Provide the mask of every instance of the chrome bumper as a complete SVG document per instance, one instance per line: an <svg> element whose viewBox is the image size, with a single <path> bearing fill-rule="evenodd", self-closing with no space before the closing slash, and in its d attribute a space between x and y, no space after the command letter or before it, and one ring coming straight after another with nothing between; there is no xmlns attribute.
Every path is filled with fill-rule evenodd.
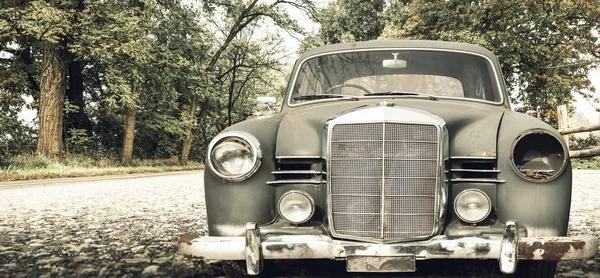
<svg viewBox="0 0 600 278"><path fill-rule="evenodd" d="M417 260L434 259L498 259L500 268L503 273L510 274L515 272L518 260L570 260L594 257L597 247L595 236L586 235L569 237L518 237L516 221L507 221L503 236L491 237L481 237L449 238L445 236L437 236L425 241L408 242L389 244L379 244L336 240L324 235L290 235L276 236L268 235L262 236L258 226L254 223L247 224L245 237L197 237L187 234L182 234L178 240L180 252L187 256L219 260L246 260L248 274L258 275L262 270L262 263L264 259L342 259L354 256L365 256L390 257L402 255L413 255Z"/></svg>

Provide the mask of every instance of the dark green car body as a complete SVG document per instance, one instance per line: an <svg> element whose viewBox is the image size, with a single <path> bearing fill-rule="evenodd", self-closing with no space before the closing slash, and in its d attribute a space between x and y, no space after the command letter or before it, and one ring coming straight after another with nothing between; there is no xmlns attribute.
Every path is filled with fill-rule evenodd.
<svg viewBox="0 0 600 278"><path fill-rule="evenodd" d="M246 238L245 257L249 272L257 275L261 268L251 263L273 258L292 259L300 255L267 256L287 250L292 254L297 246L266 245L267 238L306 235L323 237L345 251L341 255L309 256L305 258L355 259L361 256L374 259L376 253L351 252L347 245L374 248L398 245L402 252L383 256L388 259L416 248L409 261L416 259L442 258L445 251L456 254L456 258L500 258L506 249L482 241L471 255L459 256L460 250L447 247L423 247L428 255L419 255L420 245L438 238L450 241L461 238L488 239L495 236L499 242L512 241L515 266L517 260L555 260L589 257L596 241L588 238L580 240L588 247L574 246L566 235L570 211L572 174L568 151L559 133L546 123L528 115L511 111L498 59L486 49L468 44L431 41L374 41L326 46L308 51L298 59L280 112L235 124L222 132L242 132L253 136L261 148L260 166L248 177L241 181L231 181L215 175L212 167L206 167L204 181L209 239ZM335 167L330 136L337 121L352 114L359 118L361 111L382 112L383 122L388 122L388 115L429 115L440 123L439 162L441 166L435 194L435 213L438 217L433 232L424 236L385 239L359 235L348 236L342 232L336 232L333 226L331 186ZM372 59L351 55L370 51L397 61L397 56L404 56L403 65L383 71L423 74L424 69L409 69L422 60L426 68L439 62L425 60L438 53L457 53L464 56L472 56L484 62L490 81L485 90L496 97L479 99L452 97L441 95L425 97L419 94L388 94L342 98L338 97L295 100L298 96L303 65L321 59L314 69L321 69L328 64L327 55L339 54L341 58ZM482 221L466 222L456 214L455 201L460 193L469 190L483 192L491 203L491 210ZM299 223L292 223L282 216L278 207L281 197L289 191L301 191L309 194L315 206L309 220ZM474 76L464 63L440 56L439 63L451 61L452 67L431 70L460 80ZM539 155L550 166L533 174L521 164L531 155ZM573 255L567 250L551 250L541 238L563 239L580 255ZM182 247L184 254L227 260L240 256L210 257L205 250L211 241L207 239L196 251ZM257 248L248 250L250 242L248 223L260 230ZM180 238L180 246L193 246L195 238ZM307 243L304 252L317 255L316 248ZM395 223L380 220L382 231ZM259 260L249 259L251 251L261 253ZM541 141L518 145L522 138ZM554 149L546 152L544 145L548 140ZM527 152L523 146L537 148L535 152ZM383 216L389 208L386 202L382 207ZM462 82L465 94L471 85ZM412 159L410 168L418 164L419 159ZM543 252L547 257L536 257L535 252ZM391 122L401 122L408 119L396 118ZM441 79L432 79L434 87ZM541 239L534 245L532 237ZM513 221L519 224L507 228ZM350 196L358 201L362 197ZM515 271L508 267L507 273ZM370 204L358 209L367 209Z"/></svg>

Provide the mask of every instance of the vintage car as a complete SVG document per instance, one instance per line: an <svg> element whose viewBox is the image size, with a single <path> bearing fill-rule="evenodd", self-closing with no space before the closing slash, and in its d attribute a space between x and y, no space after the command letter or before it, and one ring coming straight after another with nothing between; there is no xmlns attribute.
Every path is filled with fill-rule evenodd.
<svg viewBox="0 0 600 278"><path fill-rule="evenodd" d="M345 260L347 272L414 272L417 260L442 259L498 260L499 273L538 277L553 276L558 261L593 257L598 246L592 235L567 236L571 194L572 173L567 146L557 131L539 119L512 111L498 60L490 51L474 45L433 41L371 41L324 46L307 51L295 64L280 112L244 121L228 128L213 139L208 148L204 181L208 228L208 236L180 235L179 248L184 255L222 261L227 276L261 274L264 260L318 259Z"/></svg>

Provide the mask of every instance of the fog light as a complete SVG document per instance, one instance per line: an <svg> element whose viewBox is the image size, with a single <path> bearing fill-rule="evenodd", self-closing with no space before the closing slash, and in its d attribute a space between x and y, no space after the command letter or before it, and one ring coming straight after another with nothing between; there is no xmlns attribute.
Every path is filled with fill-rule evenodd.
<svg viewBox="0 0 600 278"><path fill-rule="evenodd" d="M477 189L468 189L459 193L455 200L454 207L456 213L459 218L464 221L470 223L475 223L479 222L483 220L490 214L491 210L491 201L489 197L482 191Z"/></svg>
<svg viewBox="0 0 600 278"><path fill-rule="evenodd" d="M278 206L279 212L282 217L288 221L295 224L300 224L305 222L309 220L312 216L314 212L314 204L313 200L309 194L303 191L294 190L285 193L280 199Z"/></svg>

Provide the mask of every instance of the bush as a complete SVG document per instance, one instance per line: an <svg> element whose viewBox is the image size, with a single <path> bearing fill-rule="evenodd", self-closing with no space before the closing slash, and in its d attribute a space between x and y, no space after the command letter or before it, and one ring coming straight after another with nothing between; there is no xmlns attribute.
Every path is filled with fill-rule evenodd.
<svg viewBox="0 0 600 278"><path fill-rule="evenodd" d="M600 144L600 137L593 134L594 133L589 133L589 136L585 138L578 137L574 136L570 136L569 145L569 149L572 150L578 150L594 148Z"/></svg>
<svg viewBox="0 0 600 278"><path fill-rule="evenodd" d="M592 157L590 158L575 158L571 159L572 164L572 168L575 169L595 170L600 169L600 157Z"/></svg>
<svg viewBox="0 0 600 278"><path fill-rule="evenodd" d="M31 169L35 169L46 168L55 163L54 160L42 155L30 154L20 155L14 156L8 159L7 159L6 163L9 168L26 170Z"/></svg>

